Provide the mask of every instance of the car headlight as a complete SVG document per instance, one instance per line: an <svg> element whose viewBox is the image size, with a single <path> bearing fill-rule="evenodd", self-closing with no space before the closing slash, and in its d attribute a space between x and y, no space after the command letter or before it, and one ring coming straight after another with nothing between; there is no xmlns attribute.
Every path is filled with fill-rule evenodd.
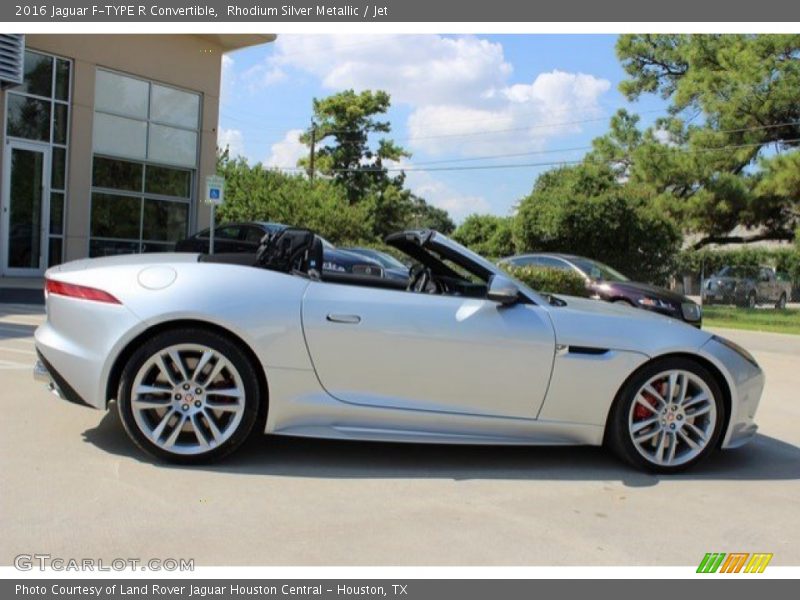
<svg viewBox="0 0 800 600"><path fill-rule="evenodd" d="M746 349L734 342L721 336L712 335L713 340L731 349L753 365L759 368L759 366L754 357Z"/></svg>
<svg viewBox="0 0 800 600"><path fill-rule="evenodd" d="M322 266L323 270L333 271L338 272L346 272L346 268L338 264L329 261L325 261Z"/></svg>
<svg viewBox="0 0 800 600"><path fill-rule="evenodd" d="M643 297L638 300L638 302L641 306L651 308L659 308L674 311L675 307L671 304L665 301L655 298L647 297Z"/></svg>
<svg viewBox="0 0 800 600"><path fill-rule="evenodd" d="M681 304L681 308L682 314L684 319L688 321L696 321L700 320L702 315L702 311L701 307L693 302L686 302Z"/></svg>

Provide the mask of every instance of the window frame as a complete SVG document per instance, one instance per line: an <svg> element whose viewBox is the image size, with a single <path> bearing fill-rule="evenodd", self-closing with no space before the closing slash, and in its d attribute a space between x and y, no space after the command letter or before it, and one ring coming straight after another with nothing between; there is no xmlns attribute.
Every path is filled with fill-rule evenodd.
<svg viewBox="0 0 800 600"><path fill-rule="evenodd" d="M39 144L49 149L50 164L48 170L50 178L47 188L48 222L47 232L48 244L46 263L48 268L63 263L66 246L66 234L70 201L69 182L72 108L74 89L74 80L75 62L72 58L26 46L23 52L36 54L47 57L51 60L51 93L49 97L11 88L7 90L3 106L2 129L4 139ZM8 134L8 113L9 99L12 96L35 99L50 104L49 130L47 141L29 139ZM66 106L66 134L64 143L54 142L55 126L55 104ZM56 86L58 74L57 64L60 59L69 65L69 72L67 80L67 99L56 98ZM55 148L64 151L64 181L62 187L53 187L53 159ZM52 196L54 192L61 195L63 199L61 214L61 233L52 233L50 223L52 208ZM51 263L51 257L50 240L54 238L60 240L61 250L56 263Z"/></svg>
<svg viewBox="0 0 800 600"><path fill-rule="evenodd" d="M144 239L144 224L145 202L149 200L179 202L188 206L186 225L182 240L189 236L197 217L197 206L198 182L201 154L203 113L205 105L205 95L201 92L154 79L150 79L130 73L97 65L94 72L102 71L117 76L137 80L147 84L147 111L146 120L92 105L93 116L98 113L145 123L146 127L145 140L145 158L120 156L98 151L94 143L94 133L92 137L92 152L90 164L90 181L89 232L86 249L87 256L91 255L91 245L93 240L138 243L138 253L143 253L146 244L174 244L175 242ZM94 192L106 194L124 196L136 196L140 198L139 239L113 238L92 235L91 216ZM196 137L194 162L192 166L168 163L150 159L150 138L151 124L194 133ZM156 85L162 87L197 96L197 121L195 129L151 118L153 99L153 89ZM141 186L139 191L120 190L97 186L93 182L95 157L142 164ZM148 166L185 171L189 171L189 194L187 198L146 192L147 170Z"/></svg>

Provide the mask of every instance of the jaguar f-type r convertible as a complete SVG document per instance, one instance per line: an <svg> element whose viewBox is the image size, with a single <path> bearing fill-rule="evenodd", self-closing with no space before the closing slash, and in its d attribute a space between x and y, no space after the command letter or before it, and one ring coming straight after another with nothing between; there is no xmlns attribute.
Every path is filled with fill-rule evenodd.
<svg viewBox="0 0 800 600"><path fill-rule="evenodd" d="M389 236L385 243L406 254L413 265L408 282L322 270L322 241L308 230L287 229L263 243L256 255L149 254L81 260L50 269L46 274L47 320L35 333L38 359L34 374L63 398L104 410L114 401L127 434L142 449L160 459L183 463L204 462L231 454L252 432L337 439L470 444L604 444L633 466L659 472L675 472L695 464L717 449L741 446L755 434L754 416L765 379L753 356L733 342L657 314L582 298L540 294L510 277L497 266L435 231L406 231Z"/></svg>

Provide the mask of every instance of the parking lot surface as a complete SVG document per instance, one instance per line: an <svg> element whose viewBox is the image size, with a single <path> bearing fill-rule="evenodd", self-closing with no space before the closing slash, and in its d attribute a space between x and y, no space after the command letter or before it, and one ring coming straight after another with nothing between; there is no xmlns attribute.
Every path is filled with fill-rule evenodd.
<svg viewBox="0 0 800 600"><path fill-rule="evenodd" d="M33 331L43 318L41 307L0 304L0 521L0 564L10 565L17 554L47 553L64 558L193 558L197 565L696 565L706 552L773 552L775 565L800 565L800 336L731 331L721 332L751 350L765 370L768 382L758 415L760 434L742 449L717 453L697 469L679 476L661 477L633 471L600 448L482 447L352 443L258 436L229 460L210 467L181 468L155 463L140 453L125 436L114 409L105 413L60 401L30 377L34 360Z"/></svg>

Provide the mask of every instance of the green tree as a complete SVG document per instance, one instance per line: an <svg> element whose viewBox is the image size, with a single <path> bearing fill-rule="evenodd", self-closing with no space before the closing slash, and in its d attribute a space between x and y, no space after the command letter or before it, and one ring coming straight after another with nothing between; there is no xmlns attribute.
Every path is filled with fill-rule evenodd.
<svg viewBox="0 0 800 600"><path fill-rule="evenodd" d="M382 138L377 141L377 146L370 144L370 134L389 133L392 127L388 121L379 119L379 115L385 114L390 106L390 97L387 92L366 90L358 94L350 89L322 99L314 99L312 127L301 136L301 141L310 147L313 138L315 145L315 158L314 171L332 178L343 185L349 202L353 204L365 198L369 192L384 189L390 185L403 188L404 174L391 177L385 165L384 161L398 161L411 155L390 139ZM309 159L305 158L298 163L310 169Z"/></svg>
<svg viewBox="0 0 800 600"><path fill-rule="evenodd" d="M485 214L474 214L467 217L455 231L452 237L458 242L487 257L498 258L504 257L514 253L514 247L512 235L512 218Z"/></svg>
<svg viewBox="0 0 800 600"><path fill-rule="evenodd" d="M686 230L706 234L698 245L743 240L726 235L735 225L759 226L766 230L757 239L791 239L800 218L800 197L781 184L792 177L800 144L800 35L663 35L637 34L620 36L616 50L628 77L619 88L631 100L652 92L670 101L669 115L656 126L670 135L672 144L659 144L652 131L644 134L632 151L635 168L631 170L631 181L652 184L660 196L660 207L676 217ZM763 158L771 147L787 153L783 158ZM759 166L767 172L760 175Z"/></svg>
<svg viewBox="0 0 800 600"><path fill-rule="evenodd" d="M218 162L218 172L226 179L225 202L218 212L220 220L256 220L277 222L314 230L334 243L354 242L373 239L373 222L367 206L351 206L342 187L329 180L311 180L301 175L288 175L278 171L265 169L260 163L250 167L244 158L231 159L223 152Z"/></svg>
<svg viewBox="0 0 800 600"><path fill-rule="evenodd" d="M678 228L670 218L653 209L654 191L647 186L621 182L610 165L587 162L581 164L562 168L543 173L536 181L532 193L520 201L513 225L514 242L518 251L548 251L574 253L603 261L634 279L662 283L669 272L681 238Z"/></svg>

